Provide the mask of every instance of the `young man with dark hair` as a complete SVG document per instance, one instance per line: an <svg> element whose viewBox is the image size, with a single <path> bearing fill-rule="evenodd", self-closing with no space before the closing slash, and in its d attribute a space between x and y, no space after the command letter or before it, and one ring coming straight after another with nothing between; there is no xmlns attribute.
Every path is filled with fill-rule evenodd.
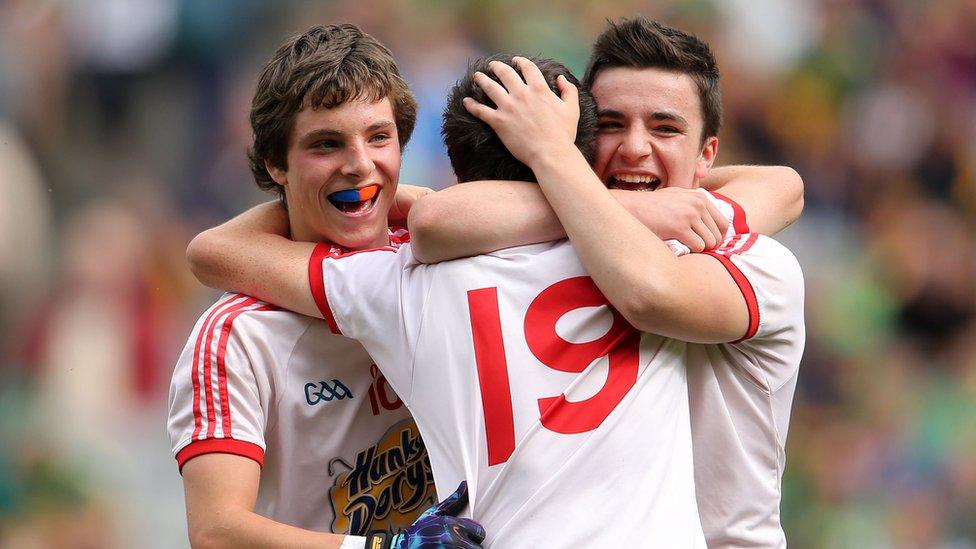
<svg viewBox="0 0 976 549"><path fill-rule="evenodd" d="M511 156L497 135L481 121L473 117L456 115L464 112L462 102L465 97L472 97L481 102L491 104L489 99L473 81L474 72L469 70L450 91L443 116L441 132L453 170L459 181L464 182L485 180L533 181L534 176L529 168L520 162L511 162ZM576 131L575 144L587 160L592 162L595 157L595 136L597 128L596 106L590 93L583 91L579 94L580 116ZM539 68L548 79L547 83L552 89L556 88L555 78L559 75L562 65L550 59L532 58ZM494 61L512 60L510 55L494 55L478 60L482 65Z"/></svg>
<svg viewBox="0 0 976 549"><path fill-rule="evenodd" d="M476 547L484 532L477 524L455 517L467 500L462 489L412 526L419 513L435 501L429 461L414 421L365 351L355 341L330 334L327 324L240 294L225 294L197 323L175 368L171 387L168 425L173 449L183 477L191 545L202 547L286 547L399 548L425 540L453 547ZM255 136L249 155L257 185L277 193L288 210L280 228L296 239L344 251L379 246L396 247L405 240L404 231L390 231L386 214L395 204L402 146L410 139L417 106L388 49L353 25L316 26L284 42L263 70L252 105L251 120ZM411 526L407 531L391 538L391 531ZM219 253L233 255L236 250L224 247Z"/></svg>
<svg viewBox="0 0 976 549"><path fill-rule="evenodd" d="M538 70L527 59L517 59L513 67L496 62L490 67L501 84L481 73L475 77L492 104L465 99L466 108L494 129L511 152L532 169L552 210L543 213L557 216L593 281L630 324L642 330L690 342L684 350L688 370L697 500L709 547L784 547L787 542L778 518L786 434L804 339L802 274L792 253L771 239L749 231L744 219L736 220L738 233L707 253L678 257L620 206L606 188L697 187L710 169L717 153L721 110L717 66L706 44L693 36L643 18L615 22L598 38L586 77L600 110L595 175L569 137L578 110L574 89L565 85L560 98L542 87ZM465 213L456 203L449 205L457 216Z"/></svg>

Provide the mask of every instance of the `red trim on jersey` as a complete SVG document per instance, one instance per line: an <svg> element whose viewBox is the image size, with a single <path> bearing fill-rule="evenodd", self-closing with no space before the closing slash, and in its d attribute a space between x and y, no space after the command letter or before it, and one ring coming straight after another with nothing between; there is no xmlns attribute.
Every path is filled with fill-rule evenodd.
<svg viewBox="0 0 976 549"><path fill-rule="evenodd" d="M332 333L341 335L341 331L338 326L328 304L325 291L325 287L323 261L327 258L336 256L335 248L330 245L323 243L318 243L313 250L312 254L309 261L308 270L309 282L312 295L317 307L328 325Z"/></svg>
<svg viewBox="0 0 976 549"><path fill-rule="evenodd" d="M712 251L716 253L722 254L726 254L736 246L743 236L742 234L737 234L725 241L725 243L718 248Z"/></svg>
<svg viewBox="0 0 976 549"><path fill-rule="evenodd" d="M207 431L208 437L212 437L215 432L215 426L216 416L214 408L214 402L212 372L213 357L212 346L216 328L226 317L243 308L251 305L257 301L253 296L236 303L218 313L207 330L207 335L204 345L202 361L203 365L203 378L205 385L204 399L206 407L208 427ZM193 438L199 437L200 431L195 430Z"/></svg>
<svg viewBox="0 0 976 549"><path fill-rule="evenodd" d="M211 309L199 331L195 345L192 372L193 402L193 411L195 427L191 438L196 439L199 435L202 429L202 413L200 407L200 382L199 375L200 355L204 334L208 333L211 329L211 323L215 315L222 311L226 306L242 296L239 294L234 294L215 304Z"/></svg>
<svg viewBox="0 0 976 549"><path fill-rule="evenodd" d="M733 227L738 234L751 232L748 226L744 209L736 202L730 198L717 192L711 191L711 194L717 198L729 204L733 210Z"/></svg>
<svg viewBox="0 0 976 549"><path fill-rule="evenodd" d="M360 253L380 251L396 252L397 248L393 246L384 246L353 251L346 251L339 247L320 243L315 246L309 260L308 271L310 289L316 305L333 334L342 335L341 329L338 325L329 305L325 285L323 261L327 259L339 259L349 257ZM399 243L409 242L409 233L398 238L406 238Z"/></svg>
<svg viewBox="0 0 976 549"><path fill-rule="evenodd" d="M252 459L263 467L264 450L258 445L250 442L226 438L219 439L207 439L192 442L179 451L176 456L180 472L187 461L202 455L216 453L232 454Z"/></svg>
<svg viewBox="0 0 976 549"><path fill-rule="evenodd" d="M360 250L349 251L345 251L336 255L331 256L331 258L336 259L342 259L346 258L362 253L366 253L379 251L396 252L397 248L393 246L379 246L381 247L368 248Z"/></svg>
<svg viewBox="0 0 976 549"><path fill-rule="evenodd" d="M755 243L758 239L759 233L751 233L745 242L739 247L728 253L727 255L741 254L749 250Z"/></svg>
<svg viewBox="0 0 976 549"><path fill-rule="evenodd" d="M410 235L406 227L396 226L391 225L388 229L390 245L397 248L402 244L410 242Z"/></svg>
<svg viewBox="0 0 976 549"><path fill-rule="evenodd" d="M277 310L274 306L265 304L254 309L239 309L227 316L222 327L217 349L216 362L218 382L218 390L222 420L223 437L232 437L231 410L229 404L226 369L226 349L233 323L236 318L245 312ZM216 424L212 423L208 425L208 437L212 437L215 431Z"/></svg>
<svg viewBox="0 0 976 549"><path fill-rule="evenodd" d="M714 252L705 251L704 253L713 257L719 260L733 278L740 290L746 302L749 316L748 326L745 335L732 343L737 343L752 338L758 330L760 320L758 304L757 298L753 287L748 279L734 263L727 257Z"/></svg>

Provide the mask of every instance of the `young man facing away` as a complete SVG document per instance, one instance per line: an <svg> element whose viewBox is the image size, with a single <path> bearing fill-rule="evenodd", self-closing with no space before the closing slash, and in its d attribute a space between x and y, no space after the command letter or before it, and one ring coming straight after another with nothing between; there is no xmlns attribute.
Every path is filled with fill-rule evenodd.
<svg viewBox="0 0 976 549"><path fill-rule="evenodd" d="M612 25L597 39L585 79L597 102L600 114L595 175L570 139L577 103L574 90L563 85L561 100L544 87L543 78L527 59L516 59L524 79L511 67L496 62L491 68L504 87L481 73L476 79L493 103L491 107L466 99L468 109L493 127L513 154L532 168L551 210L525 214L557 216L597 286L628 321L639 329L691 342L684 350L688 369L698 508L709 547L785 547L786 541L779 517L786 434L804 339L802 274L793 254L773 240L755 233L737 234L709 252L678 257L620 207L606 189L639 177L662 187L696 188L716 157L721 110L717 67L707 45L693 36L638 17ZM464 210L451 203L454 215L464 215Z"/></svg>
<svg viewBox="0 0 976 549"><path fill-rule="evenodd" d="M194 547L367 547L402 547L423 537L451 547L476 547L483 530L471 521L440 515L457 513L464 504L463 492L393 541L384 533L361 537L374 529L389 531L407 527L435 498L429 462L414 421L361 346L354 341L331 334L324 322L286 311L242 294L227 294L199 318L174 372L170 394L169 433L184 482L190 540ZM278 193L288 210L287 229L294 239L346 250L399 245L404 235L388 230L387 213L394 204L402 150L415 124L416 103L388 49L352 25L314 27L284 43L263 70L252 105L251 120L256 138L249 156L258 186Z"/></svg>

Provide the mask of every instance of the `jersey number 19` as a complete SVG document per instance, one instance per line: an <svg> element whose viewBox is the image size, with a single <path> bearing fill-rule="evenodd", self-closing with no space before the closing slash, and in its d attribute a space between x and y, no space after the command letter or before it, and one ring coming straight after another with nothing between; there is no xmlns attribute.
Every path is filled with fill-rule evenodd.
<svg viewBox="0 0 976 549"><path fill-rule="evenodd" d="M541 424L551 431L566 434L583 433L597 428L621 401L638 378L640 335L612 306L613 322L608 332L599 338L585 343L566 342L556 331L556 323L566 313L580 308L608 306L606 299L589 277L582 276L562 280L546 288L533 300L525 314L524 331L526 344L536 358L549 368L567 373L581 373L598 358L608 357L608 373L604 387L586 400L570 401L563 395L538 398ZM497 287L470 290L467 295L478 375L485 420L489 466L505 462L515 450L515 434L512 399L498 304Z"/></svg>

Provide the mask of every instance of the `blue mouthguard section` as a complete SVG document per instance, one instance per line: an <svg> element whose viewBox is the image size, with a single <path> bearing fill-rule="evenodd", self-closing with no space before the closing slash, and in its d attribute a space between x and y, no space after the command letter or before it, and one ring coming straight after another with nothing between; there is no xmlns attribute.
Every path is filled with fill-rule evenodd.
<svg viewBox="0 0 976 549"><path fill-rule="evenodd" d="M362 200L359 189L346 189L348 190L338 191L327 196L331 200L339 202L358 202Z"/></svg>

